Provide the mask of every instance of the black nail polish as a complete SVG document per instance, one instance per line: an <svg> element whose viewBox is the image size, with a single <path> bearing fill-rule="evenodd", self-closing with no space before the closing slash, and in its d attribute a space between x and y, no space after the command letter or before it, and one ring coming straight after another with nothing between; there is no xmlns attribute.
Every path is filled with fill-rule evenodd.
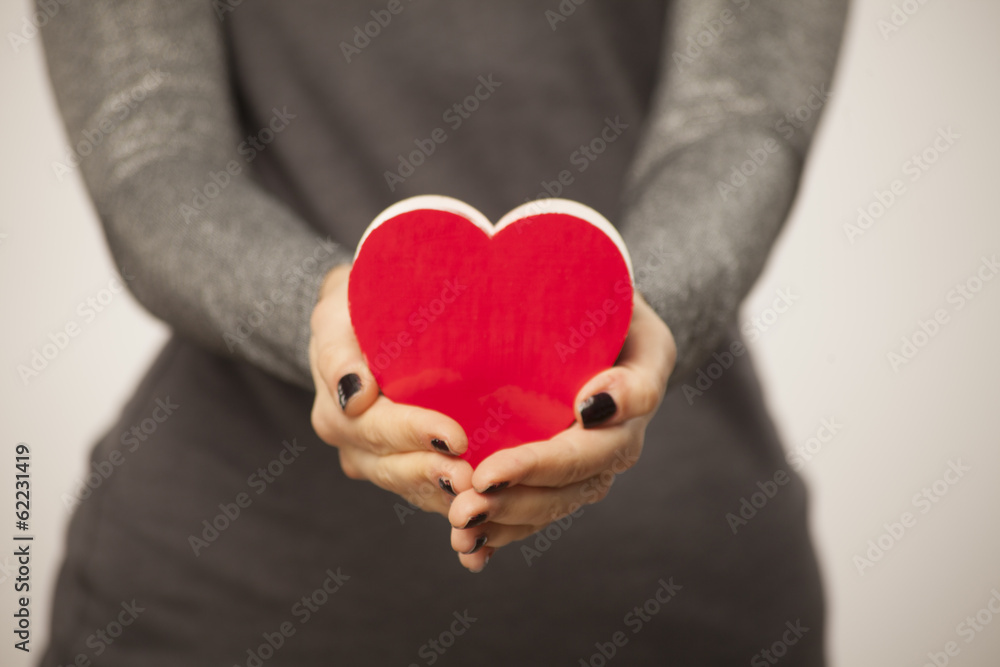
<svg viewBox="0 0 1000 667"><path fill-rule="evenodd" d="M472 528L480 525L486 522L487 518L487 514L485 512L476 515L470 518L467 523L463 528L464 529Z"/></svg>
<svg viewBox="0 0 1000 667"><path fill-rule="evenodd" d="M432 446L440 452L447 454L452 454L446 443L442 440L438 438L433 438L431 441Z"/></svg>
<svg viewBox="0 0 1000 667"><path fill-rule="evenodd" d="M504 489L509 486L509 482L504 482L496 483L490 486L482 492L484 493L489 493L499 491Z"/></svg>
<svg viewBox="0 0 1000 667"><path fill-rule="evenodd" d="M337 396L342 409L346 408L346 405L350 398L358 392L361 388L361 381L359 375L355 373L350 373L343 376L339 381L337 387Z"/></svg>
<svg viewBox="0 0 1000 667"><path fill-rule="evenodd" d="M444 478L439 478L438 483L440 488L452 496L456 496L457 495L452 486L450 482Z"/></svg>
<svg viewBox="0 0 1000 667"><path fill-rule="evenodd" d="M617 406L613 398L606 392L602 392L588 398L580 404L580 412L584 428L589 428L596 426L605 421L615 414Z"/></svg>
<svg viewBox="0 0 1000 667"><path fill-rule="evenodd" d="M481 535L476 541L474 547L470 550L466 552L462 552L466 555L470 555L475 553L485 546L488 540L488 535Z"/></svg>

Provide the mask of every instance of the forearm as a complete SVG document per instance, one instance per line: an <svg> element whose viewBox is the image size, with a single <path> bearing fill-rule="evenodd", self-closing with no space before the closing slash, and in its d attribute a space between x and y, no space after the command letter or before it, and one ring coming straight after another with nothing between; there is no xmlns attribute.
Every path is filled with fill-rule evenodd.
<svg viewBox="0 0 1000 667"><path fill-rule="evenodd" d="M745 186L721 197L715 184L726 181L741 155L747 160L746 151L759 149L765 142L775 142L773 136L752 127L705 138L679 154L655 174L655 180L630 207L623 235L632 255L638 289L671 329L679 352L674 377L680 379L697 367L716 347L734 321L741 302L757 278L793 201L800 165L799 158L784 148L768 156Z"/></svg>
<svg viewBox="0 0 1000 667"><path fill-rule="evenodd" d="M632 253L638 288L671 329L678 345L678 365L673 377L681 378L699 365L716 346L737 316L739 305L764 266L771 247L794 200L802 165L824 103L838 50L847 2L808 0L796 4L768 0L685 0L674 5L661 65L662 76L639 154L630 174L621 231ZM688 50L703 30L709 34L708 23L717 29L711 44ZM794 117L800 107L808 110L808 118Z"/></svg>
<svg viewBox="0 0 1000 667"><path fill-rule="evenodd" d="M350 259L350 254L323 239L252 181L247 163L236 152L241 139L231 94L222 35L210 3L199 0L176 0L172 2L90 0L65 6L42 30L52 82L72 146L79 147L79 168L91 194L113 254L137 300L184 335L213 350L237 355L302 386L311 386L308 363L309 316L325 271Z"/></svg>

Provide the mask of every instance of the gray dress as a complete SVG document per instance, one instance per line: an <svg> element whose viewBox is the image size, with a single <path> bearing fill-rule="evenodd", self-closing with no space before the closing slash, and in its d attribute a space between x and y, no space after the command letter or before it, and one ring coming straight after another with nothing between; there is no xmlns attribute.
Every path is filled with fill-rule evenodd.
<svg viewBox="0 0 1000 667"><path fill-rule="evenodd" d="M480 3L438 0L355 2L113 2L101 0L64 6L42 31L54 88L113 253L137 298L176 332L93 457L102 462L119 449L126 462L75 511L56 595L51 642L42 665L69 664L82 655L100 665L576 665L753 664L822 665L824 603L807 527L805 489L786 463L746 355L728 356L739 303L754 281L790 207L817 115L799 123L793 112L826 91L837 53L845 3L756 1ZM632 253L638 287L676 335L680 362L663 405L648 429L642 460L619 480L608 498L497 554L481 575L460 568L441 517L414 511L400 498L340 473L336 450L319 441L309 425L308 319L323 273L349 258L367 223L384 207L407 196L428 192L462 198L494 219L528 199L556 194L589 204L618 225ZM747 521L731 519L778 471L786 480ZM699 394L681 392L702 365L719 359L733 361ZM175 408L136 445L128 431L166 404ZM118 637L94 634L120 621Z"/></svg>

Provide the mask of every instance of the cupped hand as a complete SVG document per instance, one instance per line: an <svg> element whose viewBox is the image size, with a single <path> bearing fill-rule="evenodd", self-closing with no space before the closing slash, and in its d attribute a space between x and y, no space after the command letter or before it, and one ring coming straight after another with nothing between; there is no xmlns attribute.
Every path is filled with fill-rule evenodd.
<svg viewBox="0 0 1000 667"><path fill-rule="evenodd" d="M441 413L393 402L382 394L364 359L350 321L347 296L349 266L340 266L330 271L325 278L311 318L310 363L316 394L311 416L312 426L323 441L338 448L341 467L348 477L371 482L402 497L417 507L447 516L450 505L456 494L471 489L472 467L458 456L469 447L466 435L458 423Z"/></svg>
<svg viewBox="0 0 1000 667"><path fill-rule="evenodd" d="M578 393L576 407L577 421L569 428L546 441L530 443L497 452L481 462L471 477L472 488L460 490L447 513L452 526L451 542L463 565L474 572L481 571L496 549L529 536L553 522L605 497L616 476L634 465L642 452L645 430L661 402L676 359L676 344L667 326L636 291L632 319L624 346L616 365L592 377Z"/></svg>

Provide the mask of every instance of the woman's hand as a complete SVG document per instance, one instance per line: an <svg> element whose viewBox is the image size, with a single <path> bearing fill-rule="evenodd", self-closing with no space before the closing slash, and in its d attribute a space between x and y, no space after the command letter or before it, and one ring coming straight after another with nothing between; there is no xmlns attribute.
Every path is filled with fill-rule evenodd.
<svg viewBox="0 0 1000 667"><path fill-rule="evenodd" d="M465 568L480 572L495 549L531 535L554 521L604 498L616 476L637 462L643 446L645 430L661 402L676 359L676 344L667 326L636 291L629 332L617 364L593 377L577 394L577 423L549 440L498 451L483 461L471 476L472 489L459 491L448 514L452 527L452 544Z"/></svg>
<svg viewBox="0 0 1000 667"><path fill-rule="evenodd" d="M310 365L316 389L316 396L312 412L312 425L321 439L339 449L340 463L345 474L352 479L367 480L402 497L422 509L447 515L455 494L471 489L472 466L456 456L466 451L468 442L463 430L457 422L438 412L394 403L382 394L365 362L350 321L347 297L349 266L340 266L327 273L311 318Z"/></svg>

